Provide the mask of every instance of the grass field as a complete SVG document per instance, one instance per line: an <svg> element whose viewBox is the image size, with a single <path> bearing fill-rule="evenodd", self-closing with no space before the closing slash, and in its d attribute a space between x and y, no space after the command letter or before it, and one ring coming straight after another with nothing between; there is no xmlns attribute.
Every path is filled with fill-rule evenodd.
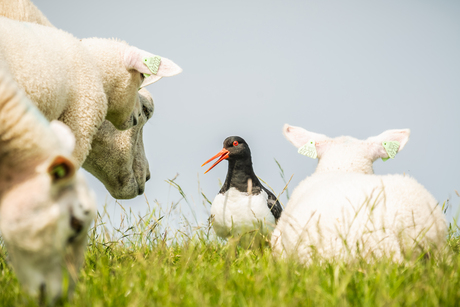
<svg viewBox="0 0 460 307"><path fill-rule="evenodd" d="M447 247L438 256L424 257L398 265L385 259L371 263L359 260L353 263L326 262L305 267L292 260L278 260L272 257L269 247L257 250L244 250L232 242L227 243L213 237L209 225L193 226L186 219L182 219L181 226L173 232L168 225L174 203L168 212L161 212L148 208L146 214L134 214L130 211L124 211L119 226L111 225L106 212L99 214L89 235L89 245L86 255L86 262L80 274L76 290L72 299L61 302L61 306L460 306L460 238L457 232L451 229ZM11 269L6 263L7 251L2 247L0 251L0 306L37 306L35 302L24 294ZM175 186L182 195L180 187Z"/></svg>

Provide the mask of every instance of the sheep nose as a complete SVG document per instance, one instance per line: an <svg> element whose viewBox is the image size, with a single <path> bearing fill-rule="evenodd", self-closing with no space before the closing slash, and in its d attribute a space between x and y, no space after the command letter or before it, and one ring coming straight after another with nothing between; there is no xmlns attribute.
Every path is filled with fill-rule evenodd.
<svg viewBox="0 0 460 307"><path fill-rule="evenodd" d="M133 117L133 126L136 126L138 124L138 120L134 115Z"/></svg>
<svg viewBox="0 0 460 307"><path fill-rule="evenodd" d="M149 173L146 177L146 182L150 180L151 177Z"/></svg>

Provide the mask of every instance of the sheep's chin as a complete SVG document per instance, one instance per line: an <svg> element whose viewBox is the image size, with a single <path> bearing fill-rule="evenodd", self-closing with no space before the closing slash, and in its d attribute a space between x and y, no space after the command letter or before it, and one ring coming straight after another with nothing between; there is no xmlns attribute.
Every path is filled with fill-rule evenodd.
<svg viewBox="0 0 460 307"><path fill-rule="evenodd" d="M131 172L129 176L125 176L122 180L113 182L103 182L106 188L112 196L116 199L131 199L143 194L145 187L145 181L138 182L136 179L135 173Z"/></svg>

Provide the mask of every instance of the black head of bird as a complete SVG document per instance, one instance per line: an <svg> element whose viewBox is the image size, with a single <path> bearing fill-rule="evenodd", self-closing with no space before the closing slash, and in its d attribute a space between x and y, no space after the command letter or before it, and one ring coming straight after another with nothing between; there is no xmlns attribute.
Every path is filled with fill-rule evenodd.
<svg viewBox="0 0 460 307"><path fill-rule="evenodd" d="M222 161L226 159L230 161L235 160L242 160L251 159L251 153L248 145L242 137L236 136L230 136L225 139L223 143L223 149L218 153L214 156L205 162L202 166L207 164L217 158L219 158L205 173L209 171Z"/></svg>

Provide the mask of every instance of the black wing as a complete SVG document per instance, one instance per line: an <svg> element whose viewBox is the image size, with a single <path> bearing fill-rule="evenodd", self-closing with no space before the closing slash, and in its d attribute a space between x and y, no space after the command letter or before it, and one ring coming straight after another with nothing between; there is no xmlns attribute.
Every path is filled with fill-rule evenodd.
<svg viewBox="0 0 460 307"><path fill-rule="evenodd" d="M283 209L282 208L279 202L274 194L264 187L263 186L263 190L267 193L268 197L268 206L275 218L276 223L277 222L281 215Z"/></svg>

